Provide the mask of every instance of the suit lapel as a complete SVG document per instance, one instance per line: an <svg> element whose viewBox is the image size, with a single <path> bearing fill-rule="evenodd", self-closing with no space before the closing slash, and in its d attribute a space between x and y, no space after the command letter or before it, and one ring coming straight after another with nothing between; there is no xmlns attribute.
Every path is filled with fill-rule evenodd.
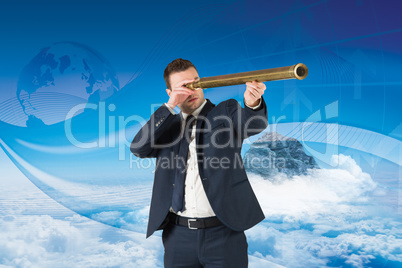
<svg viewBox="0 0 402 268"><path fill-rule="evenodd" d="M215 106L214 104L209 101L209 99L207 99L207 102L199 114L200 120L197 120L196 129L197 129L196 134L196 142L197 146L199 143L199 139L200 131L198 130L202 129L206 119L206 117L210 110L212 110Z"/></svg>

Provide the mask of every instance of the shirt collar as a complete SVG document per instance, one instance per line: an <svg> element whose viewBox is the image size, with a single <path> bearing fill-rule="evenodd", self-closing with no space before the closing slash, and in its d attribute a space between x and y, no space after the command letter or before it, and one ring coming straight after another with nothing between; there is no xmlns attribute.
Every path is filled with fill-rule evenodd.
<svg viewBox="0 0 402 268"><path fill-rule="evenodd" d="M203 103L192 113L191 114L197 119L198 116L203 108L207 102L206 99L205 99ZM182 111L183 118L186 119L189 114L187 114L183 112Z"/></svg>

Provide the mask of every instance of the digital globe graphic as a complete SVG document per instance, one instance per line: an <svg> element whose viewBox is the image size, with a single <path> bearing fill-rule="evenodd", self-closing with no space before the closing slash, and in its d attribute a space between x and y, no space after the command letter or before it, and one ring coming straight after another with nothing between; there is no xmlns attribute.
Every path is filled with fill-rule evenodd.
<svg viewBox="0 0 402 268"><path fill-rule="evenodd" d="M0 147L21 172L38 188L58 203L81 215L109 225L134 230L143 230L143 223L137 224L137 213L149 204L151 187L150 183L151 171L137 168L136 164L130 167L127 145L139 128L138 120L127 120L133 110L124 108L124 100L130 98L120 98L116 93L121 91L116 73L111 65L102 55L85 45L69 42L61 42L44 48L22 69L14 97L2 102L0 108Z"/></svg>
<svg viewBox="0 0 402 268"><path fill-rule="evenodd" d="M16 95L19 102L24 113L27 117L26 124L27 127L33 126L50 125L65 120L69 110L76 105L82 103L97 103L106 99L119 90L119 83L115 72L110 63L97 52L90 48L81 44L69 42L60 42L44 48L25 66L20 75L18 83Z"/></svg>

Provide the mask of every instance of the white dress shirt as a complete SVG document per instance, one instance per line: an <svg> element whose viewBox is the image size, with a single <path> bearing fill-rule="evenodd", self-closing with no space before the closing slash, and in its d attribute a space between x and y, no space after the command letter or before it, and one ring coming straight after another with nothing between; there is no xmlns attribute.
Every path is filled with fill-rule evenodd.
<svg viewBox="0 0 402 268"><path fill-rule="evenodd" d="M200 176L198 166L195 135L196 131L196 124L193 124L193 128L189 145L189 152L187 162L187 166L185 182L184 197L185 203L184 210L175 214L180 215L180 216L192 218L203 218L216 216L210 204L205 192ZM206 103L206 99L192 114L196 119ZM183 118L183 129L184 127L186 117L187 119L188 114L182 112ZM176 114L175 113L172 108L165 103L166 107L170 110L172 114ZM261 102L257 105L249 108L256 109L260 106ZM173 213L174 212L171 207L170 209Z"/></svg>

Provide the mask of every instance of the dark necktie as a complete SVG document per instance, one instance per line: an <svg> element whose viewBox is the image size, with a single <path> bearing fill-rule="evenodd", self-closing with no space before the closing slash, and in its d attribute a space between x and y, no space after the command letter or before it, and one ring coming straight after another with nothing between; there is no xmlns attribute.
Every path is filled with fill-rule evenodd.
<svg viewBox="0 0 402 268"><path fill-rule="evenodd" d="M175 212L179 212L183 210L184 206L184 191L187 163L189 148L189 144L191 137L192 127L195 120L192 115L187 115L183 136L180 142L179 146L179 150L178 161L176 167L175 183L173 192L172 203L172 207Z"/></svg>

